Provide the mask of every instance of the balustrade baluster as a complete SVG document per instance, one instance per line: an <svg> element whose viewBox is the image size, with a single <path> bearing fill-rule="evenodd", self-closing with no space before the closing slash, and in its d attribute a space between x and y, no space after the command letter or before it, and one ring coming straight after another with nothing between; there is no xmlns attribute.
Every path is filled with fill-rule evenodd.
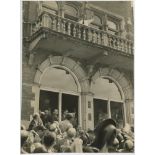
<svg viewBox="0 0 155 155"><path fill-rule="evenodd" d="M108 35L108 42L110 47L112 47L112 40L111 36Z"/></svg>
<svg viewBox="0 0 155 155"><path fill-rule="evenodd" d="M76 24L73 24L73 37L76 37Z"/></svg>
<svg viewBox="0 0 155 155"><path fill-rule="evenodd" d="M83 40L86 40L86 31L84 27L83 30Z"/></svg>
<svg viewBox="0 0 155 155"><path fill-rule="evenodd" d="M87 35L88 33L88 40L90 43L91 39L91 31L88 27Z"/></svg>
<svg viewBox="0 0 155 155"><path fill-rule="evenodd" d="M100 34L101 33L97 32L97 44L100 44Z"/></svg>
<svg viewBox="0 0 155 155"><path fill-rule="evenodd" d="M56 30L56 21L55 17L52 17L52 30Z"/></svg>
<svg viewBox="0 0 155 155"><path fill-rule="evenodd" d="M67 24L67 34L70 35L71 35L71 23L69 21Z"/></svg>
<svg viewBox="0 0 155 155"><path fill-rule="evenodd" d="M132 52L134 52L133 47L133 43L131 43L131 54L135 54Z"/></svg>
<svg viewBox="0 0 155 155"><path fill-rule="evenodd" d="M60 32L60 18L57 18L57 31Z"/></svg>
<svg viewBox="0 0 155 155"><path fill-rule="evenodd" d="M117 49L120 50L120 40L121 39L117 38Z"/></svg>
<svg viewBox="0 0 155 155"><path fill-rule="evenodd" d="M62 31L65 35L66 33L66 21L64 19L63 21L62 24L63 22L62 27Z"/></svg>
<svg viewBox="0 0 155 155"><path fill-rule="evenodd" d="M109 36L106 34L103 35L104 39L104 45L107 46L109 45Z"/></svg>
<svg viewBox="0 0 155 155"><path fill-rule="evenodd" d="M104 45L104 33L101 33L101 45Z"/></svg>
<svg viewBox="0 0 155 155"><path fill-rule="evenodd" d="M44 27L51 28L51 19L49 15L45 14L43 14L42 19L42 23Z"/></svg>
<svg viewBox="0 0 155 155"><path fill-rule="evenodd" d="M118 39L116 37L114 40L114 46L117 50L118 48Z"/></svg>
<svg viewBox="0 0 155 155"><path fill-rule="evenodd" d="M122 51L123 50L122 39L120 39L120 50Z"/></svg>
<svg viewBox="0 0 155 155"><path fill-rule="evenodd" d="M123 51L126 53L127 48L126 45L126 41L124 39L123 43L124 47Z"/></svg>
<svg viewBox="0 0 155 155"><path fill-rule="evenodd" d="M115 38L113 36L111 39L111 44L114 49L115 47Z"/></svg>
<svg viewBox="0 0 155 155"><path fill-rule="evenodd" d="M128 53L131 54L132 54L131 49L131 42L128 42Z"/></svg>
<svg viewBox="0 0 155 155"><path fill-rule="evenodd" d="M81 39L81 28L79 24L78 33L78 38Z"/></svg>
<svg viewBox="0 0 155 155"><path fill-rule="evenodd" d="M95 31L93 29L92 34L92 42L95 43Z"/></svg>
<svg viewBox="0 0 155 155"><path fill-rule="evenodd" d="M120 50L123 51L123 43L121 38L120 41Z"/></svg>

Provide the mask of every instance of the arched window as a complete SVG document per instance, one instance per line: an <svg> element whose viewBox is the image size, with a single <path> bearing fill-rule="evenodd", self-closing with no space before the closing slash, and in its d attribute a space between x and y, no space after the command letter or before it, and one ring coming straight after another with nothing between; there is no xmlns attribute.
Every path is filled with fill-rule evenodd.
<svg viewBox="0 0 155 155"><path fill-rule="evenodd" d="M119 30L118 31L118 26L119 24L118 23L113 21L110 19L108 21L107 19L108 31L108 32L114 35L118 35L117 34Z"/></svg>
<svg viewBox="0 0 155 155"><path fill-rule="evenodd" d="M56 121L60 121L64 119L64 114L67 110L70 113L74 114L75 119L74 120L74 127L77 127L79 123L80 125L81 119L81 114L79 109L80 107L79 96L80 98L79 93L80 87L78 82L74 74L68 69L60 66L59 66L52 67L54 66L47 68L43 74L40 80L40 88L39 107L40 111L44 111L47 110L51 113L55 113L54 112L56 109L58 111L58 115L55 118Z"/></svg>
<svg viewBox="0 0 155 155"><path fill-rule="evenodd" d="M101 29L101 27L102 23L100 18L96 15L94 15L93 18L94 19L92 23L91 22L90 26L93 27L97 29Z"/></svg>
<svg viewBox="0 0 155 155"><path fill-rule="evenodd" d="M52 14L57 14L58 12L58 7L57 2L53 1L43 1L42 5L43 11L46 11Z"/></svg>
<svg viewBox="0 0 155 155"><path fill-rule="evenodd" d="M123 104L122 95L118 87L115 83L114 81L109 78L99 77L101 78L96 79L95 83L92 84L92 91L94 94L94 124L95 126L101 121L104 119L109 118L109 117L115 120L119 128L123 127L124 123L124 109Z"/></svg>
<svg viewBox="0 0 155 155"><path fill-rule="evenodd" d="M74 92L78 92L78 87L76 82L74 78L71 73L70 73L66 70L62 69L64 68L56 67L51 67L53 68L48 68L43 75L43 77L41 79L41 85L47 87L54 88L62 90L72 91Z"/></svg>
<svg viewBox="0 0 155 155"><path fill-rule="evenodd" d="M118 88L114 82L112 80L100 77L101 78L98 78L95 82L92 87L92 91L95 95L96 96L100 98L103 98L107 100L109 99L111 100L122 101L122 98L120 92Z"/></svg>
<svg viewBox="0 0 155 155"><path fill-rule="evenodd" d="M117 27L116 23L113 22L108 20L107 23L109 28L116 30L117 28Z"/></svg>
<svg viewBox="0 0 155 155"><path fill-rule="evenodd" d="M78 17L77 19L78 13L78 12L76 8L70 5L66 4L64 5L65 13L65 18L71 19L72 20L77 21Z"/></svg>

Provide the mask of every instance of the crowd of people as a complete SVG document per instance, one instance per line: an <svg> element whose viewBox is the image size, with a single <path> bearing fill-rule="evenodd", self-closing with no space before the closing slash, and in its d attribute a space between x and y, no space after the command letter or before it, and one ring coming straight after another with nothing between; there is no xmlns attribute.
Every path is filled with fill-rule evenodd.
<svg viewBox="0 0 155 155"><path fill-rule="evenodd" d="M127 123L124 128L118 130L116 122L112 119L107 119L102 121L96 126L94 130L84 130L80 127L74 125L75 117L74 113L70 113L66 110L63 114L61 123L58 120L58 111L56 108L51 115L48 109L43 112L35 113L27 129L24 125L21 125L21 153L49 153L56 152L58 153L63 152L67 153L68 152L80 153L85 152L85 153L90 152L134 152L134 135L133 131Z"/></svg>

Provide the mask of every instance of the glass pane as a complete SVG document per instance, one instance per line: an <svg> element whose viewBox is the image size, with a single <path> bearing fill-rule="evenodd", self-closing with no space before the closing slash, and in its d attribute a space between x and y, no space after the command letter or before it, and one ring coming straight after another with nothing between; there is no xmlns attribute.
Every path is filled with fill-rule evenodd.
<svg viewBox="0 0 155 155"><path fill-rule="evenodd" d="M115 30L117 29L117 25L113 22L111 21L107 21L108 27Z"/></svg>
<svg viewBox="0 0 155 155"><path fill-rule="evenodd" d="M77 127L78 123L78 96L67 94L62 94L62 120L66 119L65 118L65 115L68 113L72 113L74 116L73 122L72 123L74 127Z"/></svg>
<svg viewBox="0 0 155 155"><path fill-rule="evenodd" d="M46 87L59 89L64 90L72 91L77 92L78 90L78 88L75 80L71 74L67 71L63 69L59 68L55 68L52 67L48 68L41 79L41 86L45 86Z"/></svg>
<svg viewBox="0 0 155 155"><path fill-rule="evenodd" d="M113 118L116 122L118 126L118 128L122 128L123 126L123 103L115 102L111 101L110 103L111 109L111 114L112 120Z"/></svg>
<svg viewBox="0 0 155 155"><path fill-rule="evenodd" d="M40 94L39 105L39 110L43 112L45 112L45 110L48 110L50 113L51 115L55 109L58 109L58 93L48 91L42 90L40 90Z"/></svg>
<svg viewBox="0 0 155 155"><path fill-rule="evenodd" d="M105 119L108 118L107 107L107 101L99 99L94 99L94 127L100 122Z"/></svg>
<svg viewBox="0 0 155 155"><path fill-rule="evenodd" d="M96 83L92 84L92 90L95 95L95 96L103 98L108 100L108 99L112 100L121 101L121 95L118 89L118 88L114 82L108 79L105 79L101 77L102 78L98 78L95 82Z"/></svg>
<svg viewBox="0 0 155 155"><path fill-rule="evenodd" d="M65 5L65 13L71 15L75 17L77 17L77 11L74 7L67 5Z"/></svg>
<svg viewBox="0 0 155 155"><path fill-rule="evenodd" d="M98 16L94 16L94 21L92 22L98 25L101 25L101 21L99 17Z"/></svg>

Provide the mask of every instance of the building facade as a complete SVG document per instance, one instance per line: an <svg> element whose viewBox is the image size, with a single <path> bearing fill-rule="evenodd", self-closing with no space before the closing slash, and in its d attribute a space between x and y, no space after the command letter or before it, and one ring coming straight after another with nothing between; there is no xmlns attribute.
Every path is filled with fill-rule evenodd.
<svg viewBox="0 0 155 155"><path fill-rule="evenodd" d="M134 59L133 42L133 9L130 1L124 1L112 2L104 1L100 2L62 1L23 1L22 4L23 17L22 15L23 31L22 72L22 94L21 117L22 123L27 125L34 113L48 109L52 112L55 108L59 110L59 121L61 121L65 110L75 113L78 125L85 129L94 129L95 125L103 118L114 118L120 128L124 126L127 123L133 126L134 124L134 91L133 68Z"/></svg>

